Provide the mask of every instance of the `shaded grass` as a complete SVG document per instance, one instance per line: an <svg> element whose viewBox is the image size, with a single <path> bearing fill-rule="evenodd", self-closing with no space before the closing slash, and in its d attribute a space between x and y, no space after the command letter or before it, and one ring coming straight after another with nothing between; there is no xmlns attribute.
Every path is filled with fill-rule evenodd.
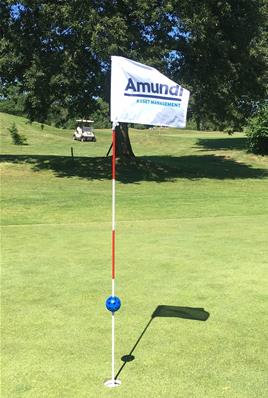
<svg viewBox="0 0 268 398"><path fill-rule="evenodd" d="M203 178L222 179L262 178L268 176L268 169L253 168L249 165L239 163L231 159L227 159L223 156L207 155L202 156L183 156L179 157L165 156L144 156L136 159L131 162L123 163L118 160L117 165L117 180L123 183L135 183L143 181L163 182L172 181L178 178L195 179ZM19 164L30 164L34 171L51 170L58 177L76 177L85 178L89 180L98 180L111 179L111 160L107 157L76 157L48 156L38 155L34 156L24 155L2 155L0 159L3 162Z"/></svg>
<svg viewBox="0 0 268 398"><path fill-rule="evenodd" d="M227 150L225 149L232 150L246 150L246 144L247 138L243 136L243 137L226 138L222 137L215 139L208 139L202 138L198 139L197 144L199 146L204 148L204 150Z"/></svg>
<svg viewBox="0 0 268 398"><path fill-rule="evenodd" d="M213 140L226 139L218 133L180 132L166 130L152 133L131 131L134 150L139 156L137 163L126 169L124 165L118 165L117 208L117 291L122 300L122 308L117 315L116 366L120 369L122 356L129 353L147 324L154 310L160 305L203 308L211 314L207 322L195 322L189 319L155 318L135 350L135 359L126 365L120 374L122 386L114 392L104 388L103 381L110 376L110 317L104 307L105 298L110 294L110 211L111 188L109 169L110 160L103 157L110 144L110 131L97 132L97 145L72 143L71 132L46 127L40 135L37 124L29 127L22 118L15 119L30 144L24 148L15 148L3 133L2 182L2 320L2 397L107 397L114 393L119 397L266 397L267 354L266 356L267 289L265 277L268 261L267 241L268 219L267 159L247 154L236 142L236 136L230 138L234 143L214 148ZM77 165L73 168L69 154L70 145L74 146ZM212 140L212 144L200 145L201 139Z"/></svg>

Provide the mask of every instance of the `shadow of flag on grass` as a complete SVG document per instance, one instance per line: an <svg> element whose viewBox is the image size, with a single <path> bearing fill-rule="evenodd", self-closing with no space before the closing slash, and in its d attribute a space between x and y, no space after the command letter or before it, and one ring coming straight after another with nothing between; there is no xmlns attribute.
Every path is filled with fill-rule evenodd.
<svg viewBox="0 0 268 398"><path fill-rule="evenodd" d="M150 319L135 343L131 350L128 354L122 356L121 359L123 363L117 373L115 378L117 379L120 373L121 373L127 362L131 362L136 358L132 355L137 346L141 340L143 336L149 327L153 319L158 317L175 318L189 319L190 320L205 321L208 319L210 314L202 308L185 307L177 306L159 305L152 314Z"/></svg>
<svg viewBox="0 0 268 398"><path fill-rule="evenodd" d="M207 320L209 316L209 313L202 308L183 307L177 306L159 305L155 310L152 315L152 319L158 317L173 317L187 319L203 321Z"/></svg>

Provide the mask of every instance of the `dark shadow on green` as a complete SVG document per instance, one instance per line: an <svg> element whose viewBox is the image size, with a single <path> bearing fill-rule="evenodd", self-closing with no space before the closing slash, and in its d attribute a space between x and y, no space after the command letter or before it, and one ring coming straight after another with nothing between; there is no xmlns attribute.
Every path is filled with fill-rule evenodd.
<svg viewBox="0 0 268 398"><path fill-rule="evenodd" d="M231 137L233 138L228 138L208 139L204 139L202 138L197 140L197 146L202 147L203 150L245 150L247 149L246 145L247 139L246 137Z"/></svg>
<svg viewBox="0 0 268 398"><path fill-rule="evenodd" d="M145 333L149 327L153 319L158 317L162 317L171 318L169 317L202 321L206 321L209 317L210 314L202 308L197 308L176 306L160 305L159 304L151 316L150 320L148 322L140 335L129 353L122 356L121 359L123 363L120 368L115 377L117 379L127 363L133 361L136 357L132 355Z"/></svg>
<svg viewBox="0 0 268 398"><path fill-rule="evenodd" d="M207 320L209 316L209 313L202 308L198 308L186 307L175 306L159 305L153 313L151 318L162 317L173 317L187 319L203 321Z"/></svg>
<svg viewBox="0 0 268 398"><path fill-rule="evenodd" d="M240 179L255 178L255 179L268 177L268 170L253 168L249 165L237 162L231 159L227 159L223 156L216 156L212 154L211 155L181 156L182 157L164 156L149 156L137 157L135 160L128 163L117 161L117 180L125 184L130 183L138 183L142 181L151 181L161 183L161 182L174 181L179 178L193 179L192 180L205 178L216 179ZM64 178L69 178L76 177L91 180L104 180L111 179L111 157L75 157L74 159L70 156L28 155L8 155L0 156L0 161L18 164L30 164L34 171L51 170L57 177Z"/></svg>

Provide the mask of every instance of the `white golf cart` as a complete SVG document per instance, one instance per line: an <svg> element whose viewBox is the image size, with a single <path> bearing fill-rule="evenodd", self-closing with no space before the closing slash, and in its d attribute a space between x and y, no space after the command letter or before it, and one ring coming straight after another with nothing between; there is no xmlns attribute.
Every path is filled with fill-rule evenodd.
<svg viewBox="0 0 268 398"><path fill-rule="evenodd" d="M76 120L77 126L75 131L73 135L73 139L75 140L82 141L82 142L87 141L96 142L96 138L93 131L93 125L94 121L91 120L79 119L80 120Z"/></svg>

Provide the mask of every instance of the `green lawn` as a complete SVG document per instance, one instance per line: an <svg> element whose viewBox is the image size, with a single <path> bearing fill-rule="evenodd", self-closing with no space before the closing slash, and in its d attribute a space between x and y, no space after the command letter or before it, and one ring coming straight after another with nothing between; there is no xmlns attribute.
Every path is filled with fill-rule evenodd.
<svg viewBox="0 0 268 398"><path fill-rule="evenodd" d="M268 200L268 159L246 153L244 134L237 133L232 136L217 132L200 132L170 129L147 131L130 130L130 136L138 161L128 167L118 163L117 202L117 293L122 301L122 308L116 316L116 371L120 370L122 356L130 353L136 342L133 361L127 362L120 373L121 387L112 391L103 386L104 380L110 377L110 350L111 318L104 305L106 297L110 296L111 186L110 158L104 158L112 139L110 130L96 131L97 143L72 142L72 132L47 126L42 130L38 123L27 124L25 119L0 113L2 192L2 398L53 398L108 397L163 398L261 398L267 396L267 330ZM210 315L207 321L168 317L155 317L141 336L153 313L159 305L179 306L205 309ZM7 128L14 121L29 145L14 146ZM71 159L71 146L76 159Z"/></svg>

